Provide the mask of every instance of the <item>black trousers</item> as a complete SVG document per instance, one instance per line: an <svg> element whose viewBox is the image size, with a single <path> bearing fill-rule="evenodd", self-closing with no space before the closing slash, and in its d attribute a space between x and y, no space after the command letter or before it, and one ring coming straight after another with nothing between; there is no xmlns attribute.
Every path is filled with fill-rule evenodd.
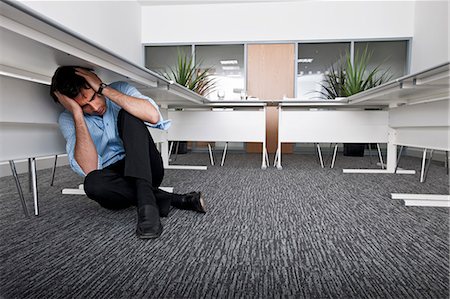
<svg viewBox="0 0 450 299"><path fill-rule="evenodd" d="M151 183L153 194L157 202L163 202L175 200L182 196L177 194L165 192L159 189L164 176L164 170L162 158L155 144L151 135L142 120L135 117L122 109L119 113L118 118L118 129L120 138L122 139L125 151L125 158L103 169L90 172L85 178L84 183L84 188L87 196L97 202L103 207L110 209L123 209L137 204L136 179L143 179Z"/></svg>

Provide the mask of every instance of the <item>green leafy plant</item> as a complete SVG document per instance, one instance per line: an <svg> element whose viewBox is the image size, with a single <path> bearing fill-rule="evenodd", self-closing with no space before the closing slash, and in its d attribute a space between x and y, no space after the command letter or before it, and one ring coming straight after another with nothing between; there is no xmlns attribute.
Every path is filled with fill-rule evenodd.
<svg viewBox="0 0 450 299"><path fill-rule="evenodd" d="M186 54L186 53L179 51L175 68L170 68L170 72L163 74L167 79L172 80L203 96L207 96L208 95L215 90L216 81L210 73L212 68L201 69L201 63L194 63L192 56Z"/></svg>
<svg viewBox="0 0 450 299"><path fill-rule="evenodd" d="M337 97L347 97L352 95L369 89L382 84L390 80L392 76L388 74L390 70L389 68L384 71L381 70L381 63L369 72L368 67L373 53L368 51L367 45L362 52L356 51L353 63L347 51L345 57L341 57L341 61L345 59L344 65L339 64L337 68L331 65L329 74L327 74L321 85L324 90L320 92L322 96L328 99L333 99Z"/></svg>

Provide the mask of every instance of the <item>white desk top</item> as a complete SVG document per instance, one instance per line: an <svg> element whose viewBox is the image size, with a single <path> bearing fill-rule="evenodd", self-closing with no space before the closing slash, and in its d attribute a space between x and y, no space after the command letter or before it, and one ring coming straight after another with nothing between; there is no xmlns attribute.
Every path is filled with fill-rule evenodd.
<svg viewBox="0 0 450 299"><path fill-rule="evenodd" d="M449 69L450 62L448 62L432 68L413 74L405 76L363 92L354 95L347 98L350 105L360 104L364 103L366 104L389 105L393 106L417 104L442 100L449 99L450 76Z"/></svg>
<svg viewBox="0 0 450 299"><path fill-rule="evenodd" d="M128 81L139 89L142 93L151 97L157 102L165 105L191 103L200 104L207 99L178 84L170 81L156 73L135 64L90 41L67 28L60 25L35 12L18 2L2 1L0 5L0 21L1 25L0 34L2 38L0 45L0 74L49 85L53 74L57 67L63 65L78 65L93 68L96 72L105 82Z"/></svg>

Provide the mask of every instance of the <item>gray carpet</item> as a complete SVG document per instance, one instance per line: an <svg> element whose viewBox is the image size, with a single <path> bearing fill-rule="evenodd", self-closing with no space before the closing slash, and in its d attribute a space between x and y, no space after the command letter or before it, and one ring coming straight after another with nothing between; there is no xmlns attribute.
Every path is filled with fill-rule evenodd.
<svg viewBox="0 0 450 299"><path fill-rule="evenodd" d="M163 186L174 186L176 192L202 190L208 202L208 213L203 215L187 211L173 210L168 218L163 220L164 232L159 239L147 241L137 240L135 233L136 211L132 208L121 211L104 210L84 196L61 195L60 190L65 187L76 187L82 180L66 167L58 167L55 187L49 187L50 170L39 171L40 216L26 219L23 215L12 177L0 179L1 200L0 295L6 298L301 298L449 298L449 208L405 207L402 201L390 199L390 192L448 193L448 178L442 163L433 163L426 183L419 184L419 175L342 174L342 167L376 167L366 158L338 157L335 169L320 169L313 155L283 155L283 171L272 168L261 171L259 155L229 153L225 167L209 167L207 171L167 170ZM206 165L209 157L205 152L178 156L177 163ZM404 158L401 166L419 170L420 159ZM26 193L30 213L32 209L31 193ZM26 176L21 174L22 186L27 189Z"/></svg>

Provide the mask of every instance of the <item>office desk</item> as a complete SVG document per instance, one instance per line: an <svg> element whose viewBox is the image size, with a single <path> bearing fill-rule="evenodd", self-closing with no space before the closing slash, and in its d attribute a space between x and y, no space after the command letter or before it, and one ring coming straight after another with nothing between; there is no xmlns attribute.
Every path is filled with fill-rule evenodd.
<svg viewBox="0 0 450 299"><path fill-rule="evenodd" d="M276 157L276 167L282 170L281 144L284 143L356 143L388 143L388 112L381 106L349 106L346 101L335 101L331 100L317 101L302 101L286 100L279 103L279 110L278 145Z"/></svg>
<svg viewBox="0 0 450 299"><path fill-rule="evenodd" d="M388 147L387 169L389 173L396 173L397 165L396 155L398 146L404 146L420 148L424 150L421 175L421 183L423 180L427 150L450 151L450 123L449 68L448 62L432 68L410 75L401 78L348 98L349 105L364 104L377 104L388 105L389 119L388 123L390 132ZM392 199L404 199L407 205L439 206L450 207L450 195L410 194L392 194Z"/></svg>
<svg viewBox="0 0 450 299"><path fill-rule="evenodd" d="M174 110L169 110L168 115L172 121L172 125L168 132L168 141L175 141L232 142L260 142L263 146L261 169L267 169L268 157L266 146L266 104L262 102L243 102L211 102L200 108L186 108ZM222 159L222 165L225 157L224 155ZM226 147L224 153L226 152Z"/></svg>

